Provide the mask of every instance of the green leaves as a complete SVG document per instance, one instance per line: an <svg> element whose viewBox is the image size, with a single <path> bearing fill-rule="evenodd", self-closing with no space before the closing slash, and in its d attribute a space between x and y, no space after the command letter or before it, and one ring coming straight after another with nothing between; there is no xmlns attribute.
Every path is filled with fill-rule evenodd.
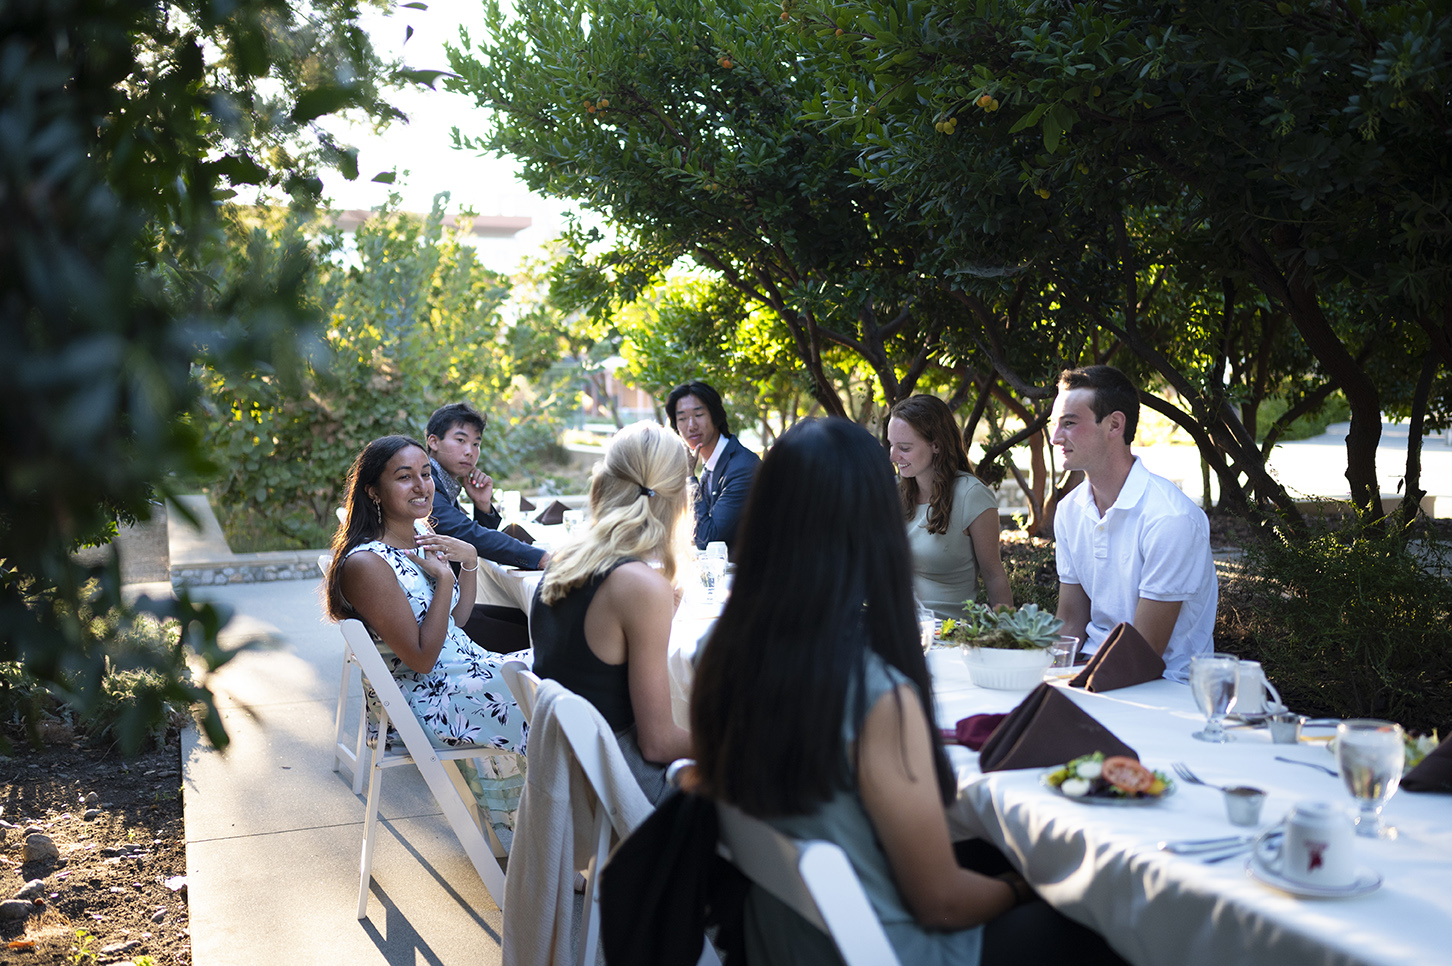
<svg viewBox="0 0 1452 966"><path fill-rule="evenodd" d="M305 123L323 115L334 113L353 102L355 94L353 90L348 87L340 85L327 85L305 91L299 96L289 116L292 121L300 124Z"/></svg>

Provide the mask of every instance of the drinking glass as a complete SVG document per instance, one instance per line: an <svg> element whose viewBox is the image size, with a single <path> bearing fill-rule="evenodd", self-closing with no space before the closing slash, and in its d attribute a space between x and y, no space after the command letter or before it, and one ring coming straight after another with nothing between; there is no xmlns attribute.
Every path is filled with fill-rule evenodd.
<svg viewBox="0 0 1452 966"><path fill-rule="evenodd" d="M916 614L920 631L920 644L925 654L929 651L937 635L939 625L934 613L921 602L915 598Z"/></svg>
<svg viewBox="0 0 1452 966"><path fill-rule="evenodd" d="M1235 703L1238 687L1238 657L1229 654L1215 653L1192 658L1190 668L1190 686L1199 708L1207 719L1205 729L1191 734L1198 740L1215 743L1224 743L1230 740L1221 723L1225 715Z"/></svg>
<svg viewBox="0 0 1452 966"><path fill-rule="evenodd" d="M1080 637L1063 635L1057 638L1057 642L1049 647L1049 652L1052 658L1051 670L1072 672L1075 666L1081 641Z"/></svg>
<svg viewBox="0 0 1452 966"><path fill-rule="evenodd" d="M708 543L702 555L702 568L707 577L707 601L713 603L718 601L718 588L724 576L727 560L727 549L724 542L715 541Z"/></svg>
<svg viewBox="0 0 1452 966"><path fill-rule="evenodd" d="M1382 822L1380 813L1385 803L1397 791L1405 762L1405 747L1403 730L1398 724L1374 719L1355 719L1342 722L1337 729L1336 752L1340 773L1349 792L1358 803L1360 812L1356 820L1357 835L1376 838L1396 838L1396 830Z"/></svg>

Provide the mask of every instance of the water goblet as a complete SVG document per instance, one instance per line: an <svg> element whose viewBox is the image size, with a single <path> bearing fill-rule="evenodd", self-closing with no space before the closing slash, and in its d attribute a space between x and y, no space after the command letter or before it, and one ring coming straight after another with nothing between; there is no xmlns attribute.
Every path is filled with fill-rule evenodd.
<svg viewBox="0 0 1452 966"><path fill-rule="evenodd" d="M1215 743L1224 743L1231 740L1220 722L1235 702L1238 686L1238 657L1229 654L1215 653L1192 658L1190 668L1190 686L1198 706L1207 719L1205 729L1191 734L1198 740Z"/></svg>
<svg viewBox="0 0 1452 966"><path fill-rule="evenodd" d="M1356 831L1359 836L1390 839L1397 837L1396 829L1381 822L1381 811L1386 802L1397 791L1405 762L1405 747L1403 730L1398 724L1374 719L1354 719L1341 722L1337 729L1336 754L1341 776L1348 790L1359 806L1359 814L1356 820Z"/></svg>

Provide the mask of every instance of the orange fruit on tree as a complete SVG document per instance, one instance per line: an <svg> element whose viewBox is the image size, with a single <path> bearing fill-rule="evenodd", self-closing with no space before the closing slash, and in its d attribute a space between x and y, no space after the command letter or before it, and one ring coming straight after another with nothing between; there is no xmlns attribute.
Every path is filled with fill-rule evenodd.
<svg viewBox="0 0 1452 966"><path fill-rule="evenodd" d="M978 98L976 102L979 107L987 110L994 99L988 94L983 94Z"/></svg>

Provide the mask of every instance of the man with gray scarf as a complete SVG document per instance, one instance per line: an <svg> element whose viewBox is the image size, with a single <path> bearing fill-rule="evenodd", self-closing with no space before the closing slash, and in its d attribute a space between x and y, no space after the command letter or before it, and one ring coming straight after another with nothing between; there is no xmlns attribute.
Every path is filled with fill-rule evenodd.
<svg viewBox="0 0 1452 966"><path fill-rule="evenodd" d="M492 507L493 481L477 468L485 416L464 402L442 406L431 415L425 431L435 489L432 508L434 530L474 545L482 558L528 570L543 569L548 562L548 553L498 531L501 515ZM473 614L462 629L478 644L496 652L509 653L529 646L526 614L520 609L475 603ZM457 501L462 488L476 508L473 519L463 512Z"/></svg>

